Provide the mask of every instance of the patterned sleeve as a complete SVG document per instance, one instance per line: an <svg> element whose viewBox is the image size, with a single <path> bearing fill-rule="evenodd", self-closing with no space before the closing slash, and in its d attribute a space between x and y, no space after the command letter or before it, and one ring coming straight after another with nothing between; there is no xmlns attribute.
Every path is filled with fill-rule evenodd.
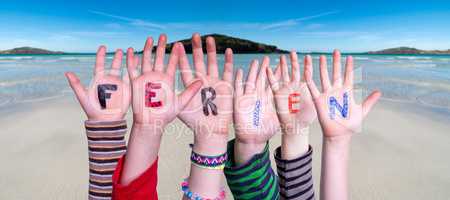
<svg viewBox="0 0 450 200"><path fill-rule="evenodd" d="M312 148L310 145L307 153L297 158L290 160L285 160L281 158L281 149L279 146L276 150L275 155L275 159L277 166L277 171L279 180L280 194L280 199L297 200L311 200L315 199L314 194L313 182L312 173Z"/></svg>
<svg viewBox="0 0 450 200"><path fill-rule="evenodd" d="M236 166L234 162L234 139L228 143L228 158L224 171L227 181L227 183L233 195L234 199L239 200L252 200L250 199L260 200L279 199L279 191L277 178L272 169L269 156L269 145L267 144L263 152L252 157L252 159L246 163L240 166Z"/></svg>
<svg viewBox="0 0 450 200"><path fill-rule="evenodd" d="M91 121L87 120L85 124L88 142L89 170L89 200L100 200L111 199L112 191L112 177L118 161L126 153L126 143L124 137L127 131L126 120L114 121Z"/></svg>

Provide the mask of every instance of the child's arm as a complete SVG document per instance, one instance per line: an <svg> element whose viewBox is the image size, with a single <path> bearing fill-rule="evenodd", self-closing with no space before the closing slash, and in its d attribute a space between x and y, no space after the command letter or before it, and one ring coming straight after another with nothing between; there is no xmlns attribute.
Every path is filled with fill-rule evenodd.
<svg viewBox="0 0 450 200"><path fill-rule="evenodd" d="M229 157L225 170L228 185L232 192L235 199L247 199L251 198L260 199L277 199L279 196L279 191L277 178L272 169L270 163L268 146L268 142L273 135L279 130L279 122L273 105L271 92L266 83L266 70L269 66L270 62L269 57L265 56L260 67L256 59L251 64L250 69L244 89L242 81L243 79L243 73L242 68L237 72L235 83L234 116L236 139L230 142L228 147Z"/></svg>
<svg viewBox="0 0 450 200"><path fill-rule="evenodd" d="M382 94L378 91L373 92L361 105L356 104L353 95L353 60L351 56L347 57L345 73L345 81L341 77L341 54L336 50L333 55L333 79L331 84L328 75L326 60L325 56L321 56L320 61L320 72L322 87L322 92L319 91L312 79L312 60L310 56L305 56L306 80L315 104L323 134L322 166L321 181L321 199L345 200L348 199L348 163L351 139L353 133L360 131L362 122L364 118L369 112Z"/></svg>
<svg viewBox="0 0 450 200"><path fill-rule="evenodd" d="M193 57L195 73L193 73L183 47L181 46L181 56L179 60L182 78L183 82L185 86L191 83L194 77L203 80L204 85L200 92L192 99L179 116L184 123L194 131L194 144L192 148L190 175L183 184L184 199L196 199L196 197L208 198L213 199L219 197L223 197L223 169L226 159L226 148L229 128L232 118L232 86L233 66L232 53L231 49L226 49L223 76L219 76L215 42L213 37L207 37L206 42L207 62L205 65L201 38L199 34L193 34L192 39Z"/></svg>
<svg viewBox="0 0 450 200"><path fill-rule="evenodd" d="M106 48L102 45L97 52L96 63L94 73L93 84L87 89L84 88L75 74L70 72L66 73L68 80L88 118L85 125L88 142L89 162L89 199L104 199L111 198L112 188L112 176L118 161L126 151L126 144L124 138L127 130L127 126L124 117L130 104L130 92L129 83L127 77L123 80L119 77L123 54L121 50L117 50L114 57L110 73L105 72L104 67Z"/></svg>
<svg viewBox="0 0 450 200"><path fill-rule="evenodd" d="M145 46L142 61L142 71L140 75L137 69L139 58L134 53L133 49L129 48L127 54L127 64L131 82L132 88L133 125L126 155L123 159L123 169L121 164L116 170L114 178L114 189L113 194L115 199L157 199L156 189L157 175L157 158L162 134L166 125L171 122L197 92L202 85L201 81L195 81L190 85L181 94L176 95L174 89L176 66L179 54L178 50L181 44L177 43L173 46L167 66L164 63L165 48L167 39L165 35L161 35L159 39L156 55L155 62L151 63L152 38L148 39Z"/></svg>
<svg viewBox="0 0 450 200"><path fill-rule="evenodd" d="M281 72L275 74L281 73L280 78L273 74L272 70L268 68L267 73L270 84L275 97L275 101L278 115L282 129L282 146L276 149L275 156L279 180L280 192L280 196L284 199L314 199L314 192L312 174L312 149L309 145L309 127L317 117L315 108L309 91L305 82L300 79L300 68L296 51L290 53L291 67L291 76L288 70L286 58L284 55L280 57L280 64Z"/></svg>

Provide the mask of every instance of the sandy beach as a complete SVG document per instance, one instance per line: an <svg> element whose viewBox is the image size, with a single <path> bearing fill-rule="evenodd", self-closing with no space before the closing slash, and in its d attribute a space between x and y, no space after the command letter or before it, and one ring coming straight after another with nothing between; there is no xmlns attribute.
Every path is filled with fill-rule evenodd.
<svg viewBox="0 0 450 200"><path fill-rule="evenodd" d="M410 107L405 104L398 104L384 101L379 104L369 116L364 125L364 132L355 136L353 141L350 167L351 199L377 200L382 199L447 199L450 195L450 159L444 154L450 151L450 124L445 114L432 116L425 111L416 110L408 111ZM2 162L0 169L0 199L86 199L88 182L87 143L83 125L85 116L75 99L70 97L39 102L28 105L19 105L20 109L2 110L0 140ZM192 134L181 122L177 121L170 125L164 136L160 153L158 190L160 199L180 199L181 194L179 184L189 171L189 150L188 145L192 140ZM316 122L311 130L311 143L314 149L314 183L317 194L319 194L320 176L321 132ZM271 140L271 150L280 145L280 135ZM229 195L227 199L233 199Z"/></svg>

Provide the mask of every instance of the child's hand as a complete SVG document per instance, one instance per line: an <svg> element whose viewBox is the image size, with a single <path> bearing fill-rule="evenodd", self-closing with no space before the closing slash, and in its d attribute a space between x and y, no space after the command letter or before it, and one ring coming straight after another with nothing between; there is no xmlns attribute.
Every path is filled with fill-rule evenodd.
<svg viewBox="0 0 450 200"><path fill-rule="evenodd" d="M266 84L266 72L270 62L269 57L265 56L260 68L257 60L252 61L250 69L245 86L245 90L244 90L242 81L243 77L243 72L241 68L237 73L235 83L234 115L234 120L236 131L236 142L247 144L261 144L264 146L267 141L279 130L279 123L276 112L273 105L272 98L273 98L271 90Z"/></svg>
<svg viewBox="0 0 450 200"><path fill-rule="evenodd" d="M305 56L305 74L308 87L314 100L315 106L317 110L324 137L331 138L338 136L349 136L353 133L359 131L363 119L370 111L372 107L378 100L381 95L379 91L372 92L361 105L356 104L354 100L353 87L353 58L350 56L347 57L345 73L345 80L342 82L341 73L341 56L338 50L333 53L333 79L331 84L329 80L325 55L320 57L320 74L322 86L322 94L317 88L312 78L312 60L310 56Z"/></svg>
<svg viewBox="0 0 450 200"><path fill-rule="evenodd" d="M222 153L226 150L226 144L228 137L228 132L232 117L232 96L233 89L232 85L233 67L232 53L231 49L227 49L225 55L225 61L223 77L219 77L218 67L215 42L213 37L206 38L207 62L207 67L205 66L201 38L199 34L192 35L192 43L193 59L195 71L195 78L203 80L203 86L200 92L198 92L179 115L180 119L195 132L195 138L193 150L198 153L210 154L212 155ZM182 80L185 86L191 84L194 78L190 65L183 46L181 44L180 49L181 54L179 60Z"/></svg>
<svg viewBox="0 0 450 200"><path fill-rule="evenodd" d="M195 96L202 85L202 81L194 81L180 94L176 96L174 89L175 74L180 52L181 44L177 43L173 46L167 66L165 66L164 61L166 42L167 39L165 35L161 35L159 38L155 61L152 64L151 53L153 42L151 37L147 39L142 58L142 71L140 75L137 69L139 62L139 57L134 55L133 49L129 48L127 52L127 65L131 82L133 94L132 107L134 115L134 124L139 125L153 125L161 129L175 118L180 111L185 107L193 96Z"/></svg>
<svg viewBox="0 0 450 200"><path fill-rule="evenodd" d="M305 82L301 82L298 60L296 52L291 52L290 56L292 71L290 77L285 55L281 56L279 65L281 68L281 80L278 79L273 73L270 67L267 70L268 77L273 93L274 93L278 116L284 133L287 134L291 134L302 128L308 127L317 117L316 112L312 98Z"/></svg>
<svg viewBox="0 0 450 200"><path fill-rule="evenodd" d="M112 67L109 73L105 73L104 65L105 61L106 47L102 46L98 50L96 60L93 83L91 84L89 88L84 88L79 79L74 73L68 72L65 74L70 84L89 120L102 121L114 121L123 119L130 105L131 97L128 75L124 76L123 81L120 77L120 69L122 62L123 53L120 49L116 51L112 63Z"/></svg>
<svg viewBox="0 0 450 200"><path fill-rule="evenodd" d="M220 134L227 136L232 117L232 93L233 89L232 85L233 73L233 55L231 49L227 49L225 55L225 61L223 77L219 77L218 64L216 54L216 45L213 37L206 38L207 63L205 67L201 38L199 34L192 35L192 43L193 59L195 71L195 78L203 80L203 86L200 92L194 97L180 114L180 119L196 132ZM181 47L180 68L183 82L185 86L190 84L193 80L193 74L183 47Z"/></svg>

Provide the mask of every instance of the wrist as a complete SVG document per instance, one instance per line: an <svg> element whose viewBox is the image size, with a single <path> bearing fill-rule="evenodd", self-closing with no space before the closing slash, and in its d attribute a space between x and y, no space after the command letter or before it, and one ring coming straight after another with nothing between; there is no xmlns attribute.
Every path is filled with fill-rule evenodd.
<svg viewBox="0 0 450 200"><path fill-rule="evenodd" d="M255 155L263 152L267 144L268 143L252 143L244 142L236 138L234 146L235 155L235 159L234 161L239 165L245 164L247 162Z"/></svg>
<svg viewBox="0 0 450 200"><path fill-rule="evenodd" d="M215 134L210 134L196 133L195 136L194 141L194 145L192 149L195 152L203 155L207 155L210 156L222 154L226 152L227 150L227 139L228 141L227 135Z"/></svg>
<svg viewBox="0 0 450 200"><path fill-rule="evenodd" d="M351 140L351 135L341 135L343 136L324 137L323 140L323 146L325 151L332 153L336 153L341 154L339 153L347 152L350 150Z"/></svg>
<svg viewBox="0 0 450 200"><path fill-rule="evenodd" d="M290 132L283 132L282 136L281 151L281 157L284 159L291 160L289 159L294 159L304 154L308 151L309 147L309 127L300 128L300 127Z"/></svg>

